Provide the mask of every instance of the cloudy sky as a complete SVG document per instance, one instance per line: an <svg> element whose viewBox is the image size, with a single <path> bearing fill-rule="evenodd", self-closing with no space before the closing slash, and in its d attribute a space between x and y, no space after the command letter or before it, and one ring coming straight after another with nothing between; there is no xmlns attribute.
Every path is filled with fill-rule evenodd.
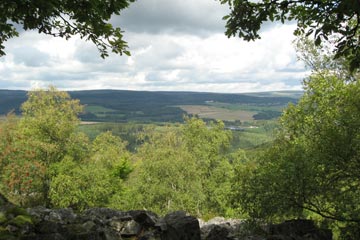
<svg viewBox="0 0 360 240"><path fill-rule="evenodd" d="M67 90L106 89L146 90L155 91L199 91L233 93L279 90L299 90L306 71L302 63L297 61L295 51L292 45L294 25L266 24L262 32L262 39L255 42L246 42L237 38L227 38L224 34L225 29L222 17L228 13L228 7L214 0L139 0L110 21L116 26L120 26L125 31L124 38L129 44L132 57L112 55L105 60L101 58L95 46L91 43L75 37L67 41L37 34L37 32L22 32L20 37L9 40L5 45L6 56L0 58L0 89L29 89L54 85L60 89Z"/></svg>

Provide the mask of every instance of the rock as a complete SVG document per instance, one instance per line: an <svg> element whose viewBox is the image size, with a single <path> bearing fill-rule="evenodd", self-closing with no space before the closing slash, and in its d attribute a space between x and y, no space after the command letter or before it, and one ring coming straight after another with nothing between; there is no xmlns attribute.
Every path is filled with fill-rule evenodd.
<svg viewBox="0 0 360 240"><path fill-rule="evenodd" d="M73 211L73 210L69 208L63 209L49 209L40 206L40 207L31 208L27 209L27 213L31 215L32 217L41 221L58 222L56 223L66 224L73 223L77 217L77 216Z"/></svg>
<svg viewBox="0 0 360 240"><path fill-rule="evenodd" d="M207 240L217 240L221 239L226 240L230 240L232 239L228 237L229 233L229 229L225 227L217 225L213 225L213 226L209 232L204 239Z"/></svg>
<svg viewBox="0 0 360 240"><path fill-rule="evenodd" d="M63 232L63 226L61 223L44 220L45 221L40 221L36 224L36 228L37 232L41 233L42 234L50 234L59 232Z"/></svg>
<svg viewBox="0 0 360 240"><path fill-rule="evenodd" d="M128 219L132 217L126 212L119 211L107 208L93 208L85 211L81 214L81 217L85 219L95 220L95 219L103 221L101 222L106 222L106 221L114 218L121 219L123 218Z"/></svg>
<svg viewBox="0 0 360 240"><path fill-rule="evenodd" d="M207 222L201 221L201 235L203 240L218 239L236 239L238 236L241 230L241 226L243 225L243 220L235 219L227 219L220 217L216 217L212 219L211 219Z"/></svg>
<svg viewBox="0 0 360 240"><path fill-rule="evenodd" d="M290 220L276 225L270 225L269 230L269 234L273 236L271 236L266 239L271 240L285 240L289 239L310 240L332 240L332 231L325 229L320 229L316 227L313 221L309 220Z"/></svg>
<svg viewBox="0 0 360 240"><path fill-rule="evenodd" d="M332 240L331 231L317 228L313 222L308 220L291 220L280 224L257 228L257 224L236 219L226 219L218 217L205 222L188 215L182 211L173 212L162 218L151 212L142 210L130 211L120 211L104 208L95 208L87 210L80 214L75 214L72 209L49 209L42 207L33 208L25 210L12 204L0 194L0 240L45 240L49 239L58 240L120 240L124 239L151 240L253 240Z"/></svg>
<svg viewBox="0 0 360 240"><path fill-rule="evenodd" d="M155 213L148 211L140 210L137 210L133 211L128 211L128 214L137 222L143 226L147 228L150 227L154 227L158 221L159 219L159 218Z"/></svg>
<svg viewBox="0 0 360 240"><path fill-rule="evenodd" d="M214 240L218 239L231 240L239 240L237 239L246 240L332 240L332 234L330 230L320 229L316 227L313 221L307 220L290 220L280 224L264 226L262 224L258 226L245 221L233 219L226 219L217 217L206 222L201 222L201 236L202 240Z"/></svg>
<svg viewBox="0 0 360 240"><path fill-rule="evenodd" d="M182 211L178 211L169 214L164 217L163 221L166 223L167 229L162 233L161 238L163 240L200 240L201 238L199 223L195 217L186 215L186 213Z"/></svg>
<svg viewBox="0 0 360 240"><path fill-rule="evenodd" d="M113 229L114 230L120 233L120 235L126 237L130 237L139 235L142 229L142 226L134 220L125 221L117 220L111 220L109 224Z"/></svg>

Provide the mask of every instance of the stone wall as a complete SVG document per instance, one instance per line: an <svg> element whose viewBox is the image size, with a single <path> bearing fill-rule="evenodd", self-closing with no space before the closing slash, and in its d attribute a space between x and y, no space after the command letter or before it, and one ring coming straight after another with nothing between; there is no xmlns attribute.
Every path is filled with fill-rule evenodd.
<svg viewBox="0 0 360 240"><path fill-rule="evenodd" d="M0 240L94 240L216 240L332 240L331 231L317 228L313 222L308 220L292 220L276 225L262 225L255 230L254 225L243 220L216 218L206 222L200 220L181 211L174 212L161 217L149 211L140 210L136 211L120 211L104 208L93 208L77 214L71 209L49 209L42 207L27 209L20 208L12 204L0 195Z"/></svg>

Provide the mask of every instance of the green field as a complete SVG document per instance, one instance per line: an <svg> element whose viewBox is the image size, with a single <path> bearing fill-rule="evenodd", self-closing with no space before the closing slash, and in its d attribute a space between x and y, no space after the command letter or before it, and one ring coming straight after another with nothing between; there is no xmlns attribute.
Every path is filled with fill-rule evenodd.
<svg viewBox="0 0 360 240"><path fill-rule="evenodd" d="M255 112L268 111L281 111L284 109L285 105L270 106L266 106L246 104L240 104L242 103L235 104L227 103L215 102L211 102L213 103L209 103L209 105L214 107L228 109L234 111L240 110L245 111Z"/></svg>
<svg viewBox="0 0 360 240"><path fill-rule="evenodd" d="M85 112L87 112L93 114L98 118L105 118L109 117L113 118L122 119L125 117L125 114L119 112L118 110L112 109L97 105L88 105L90 106L85 106Z"/></svg>
<svg viewBox="0 0 360 240"><path fill-rule="evenodd" d="M199 116L200 118L211 119L227 121L237 121L235 120L244 121L249 121L253 120L253 116L258 112L251 111L247 111L238 109L232 109L221 107L215 106L193 105L183 105L178 107L185 111L189 114Z"/></svg>

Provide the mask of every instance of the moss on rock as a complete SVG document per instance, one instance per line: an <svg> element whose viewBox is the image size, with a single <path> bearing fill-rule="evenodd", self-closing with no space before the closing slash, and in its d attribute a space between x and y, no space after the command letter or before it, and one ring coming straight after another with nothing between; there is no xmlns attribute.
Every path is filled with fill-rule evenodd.
<svg viewBox="0 0 360 240"><path fill-rule="evenodd" d="M33 225L33 223L31 217L26 215L19 215L17 216L11 220L10 219L9 224L16 225L14 226L21 227L28 224Z"/></svg>
<svg viewBox="0 0 360 240"><path fill-rule="evenodd" d="M6 216L4 212L0 212L0 224L2 224L6 222L7 220Z"/></svg>
<svg viewBox="0 0 360 240"><path fill-rule="evenodd" d="M7 216L11 216L12 215L14 217L19 216L17 215L29 216L29 215L25 209L20 207L14 206L15 207L11 207L6 210L6 214Z"/></svg>
<svg viewBox="0 0 360 240"><path fill-rule="evenodd" d="M16 237L7 230L4 226L0 226L0 240L10 240L17 239L17 237Z"/></svg>

